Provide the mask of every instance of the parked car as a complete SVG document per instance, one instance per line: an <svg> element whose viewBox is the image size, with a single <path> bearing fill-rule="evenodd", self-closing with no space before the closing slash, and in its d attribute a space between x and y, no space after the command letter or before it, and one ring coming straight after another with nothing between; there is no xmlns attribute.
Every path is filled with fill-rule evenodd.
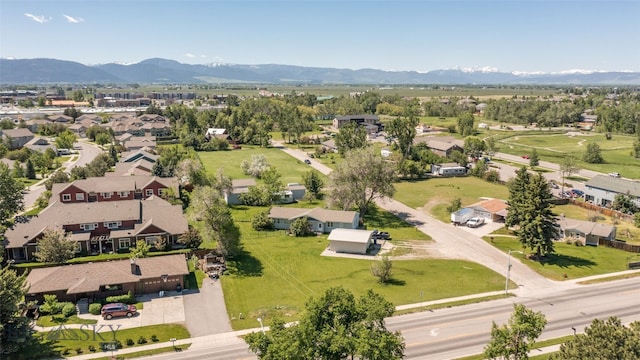
<svg viewBox="0 0 640 360"><path fill-rule="evenodd" d="M584 196L584 192L582 190L576 189L572 189L571 192L574 197L582 197Z"/></svg>
<svg viewBox="0 0 640 360"><path fill-rule="evenodd" d="M381 232L376 229L372 233L372 239L391 240L390 234L387 232Z"/></svg>
<svg viewBox="0 0 640 360"><path fill-rule="evenodd" d="M468 227L473 228L479 227L480 225L484 224L484 218L480 217L474 217L470 219L469 219L466 224Z"/></svg>
<svg viewBox="0 0 640 360"><path fill-rule="evenodd" d="M621 175L617 172L611 172L607 174L610 175L608 176L619 178L620 176Z"/></svg>
<svg viewBox="0 0 640 360"><path fill-rule="evenodd" d="M137 309L134 305L130 305L122 303L111 303L103 306L101 310L101 316L105 319L109 320L115 317L121 317L125 316L127 317L131 317L137 313Z"/></svg>
<svg viewBox="0 0 640 360"><path fill-rule="evenodd" d="M522 158L525 159L530 159L529 155L523 155Z"/></svg>
<svg viewBox="0 0 640 360"><path fill-rule="evenodd" d="M312 162L308 159L306 159L304 160L305 164L310 165L311 163Z"/></svg>

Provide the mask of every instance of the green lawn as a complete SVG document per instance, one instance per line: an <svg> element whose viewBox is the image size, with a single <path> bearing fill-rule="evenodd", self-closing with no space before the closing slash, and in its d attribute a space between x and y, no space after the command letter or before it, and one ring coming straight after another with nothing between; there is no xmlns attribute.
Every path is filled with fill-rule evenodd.
<svg viewBox="0 0 640 360"><path fill-rule="evenodd" d="M450 213L445 210L450 205L453 199L458 198L462 199L462 206L466 206L481 201L483 197L489 197L503 199L508 199L508 190L506 186L498 184L491 183L478 178L470 177L435 178L413 181L405 181L395 184L396 192L394 199L416 209L421 207L442 221L448 222L450 219Z"/></svg>
<svg viewBox="0 0 640 360"><path fill-rule="evenodd" d="M187 329L182 325L175 324L146 326L142 327L118 330L115 322L113 325L114 332L108 329L104 332L94 333L91 324L83 329L66 329L47 332L37 333L41 338L43 342L52 341L54 349L64 355L64 350L67 349L70 355L78 355L76 349L81 349L82 353L90 353L89 346L93 346L100 352L100 342L109 342L117 340L121 342L124 349L125 348L145 345L153 343L151 339L154 334L157 338L157 342L166 342L172 338L181 339L188 338L190 335ZM147 342L143 344L138 344L138 341L141 337L145 338ZM135 343L130 346L127 345L127 339L132 339Z"/></svg>
<svg viewBox="0 0 640 360"><path fill-rule="evenodd" d="M192 344L186 344L184 345L177 345L174 347L172 346L155 349L123 354L116 355L115 358L116 360L137 358L160 354L171 352L179 353L189 348ZM112 356L106 356L104 357L97 358L93 360L113 360Z"/></svg>
<svg viewBox="0 0 640 360"><path fill-rule="evenodd" d="M256 317L263 317L268 324L275 314L283 316L286 321L296 320L307 299L312 296L319 297L328 287L344 286L358 296L371 288L396 305L419 302L422 291L424 301L498 290L504 288L504 277L475 263L463 261L431 259L426 260L394 261L393 280L388 286L380 285L370 273L371 260L363 260L319 256L328 244L326 235L316 237L298 238L287 236L284 231L258 232L251 229L248 218L262 209L250 208L244 210L234 209L234 214L245 221L235 220L241 231L245 253L235 259L228 261L229 270L221 279L228 311L234 329L257 327ZM376 226L391 233L394 240L426 239L410 226L398 227L397 220L388 219L384 216L374 215L368 224L370 229Z"/></svg>
<svg viewBox="0 0 640 360"><path fill-rule="evenodd" d="M79 318L76 314L69 317L66 317L60 314L56 315L44 315L39 317L36 322L37 326L46 327L58 326L62 324L96 324L98 320Z"/></svg>
<svg viewBox="0 0 640 360"><path fill-rule="evenodd" d="M225 175L234 179L247 178L251 177L242 172L240 165L243 160L251 161L251 155L262 154L266 157L269 164L277 169L282 176L282 183L302 183L302 176L311 169L301 161L295 159L281 150L274 148L262 148L243 145L242 149L237 150L206 152L198 152L198 155L202 161L207 172L211 174L216 174L218 169L222 168Z"/></svg>
<svg viewBox="0 0 640 360"><path fill-rule="evenodd" d="M631 258L637 258L638 255L610 248L602 247L582 246L570 245L563 242L555 242L555 253L547 256L545 260L541 262L525 259L525 255L517 253L512 253L512 256L519 258L522 262L535 271L548 278L555 280L561 280L572 279L627 270L627 264ZM510 250L522 250L522 246L515 237L507 237L498 235L494 235L493 242L488 237L484 237L485 241L498 248L506 253ZM524 254L531 254L531 251L527 249Z"/></svg>

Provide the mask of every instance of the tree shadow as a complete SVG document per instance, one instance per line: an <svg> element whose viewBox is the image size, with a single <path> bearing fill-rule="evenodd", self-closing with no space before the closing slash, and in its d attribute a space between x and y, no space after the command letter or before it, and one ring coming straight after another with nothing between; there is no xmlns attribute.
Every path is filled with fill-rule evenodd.
<svg viewBox="0 0 640 360"><path fill-rule="evenodd" d="M557 266L561 268L578 267L592 267L598 264L590 260L568 255L554 254L550 254L538 260L542 266L551 265Z"/></svg>
<svg viewBox="0 0 640 360"><path fill-rule="evenodd" d="M231 259L227 260L227 272L230 274L242 277L248 277L261 276L263 273L263 266L260 260L244 250L238 255Z"/></svg>
<svg viewBox="0 0 640 360"><path fill-rule="evenodd" d="M423 222L419 221L412 221L409 223L406 219L412 215L404 212L393 212L381 211L381 209L376 206L370 206L367 210L365 223L369 229L380 228L392 229L395 228L405 228L423 225Z"/></svg>
<svg viewBox="0 0 640 360"><path fill-rule="evenodd" d="M394 278L389 278L385 283L385 285L399 286L403 286L406 285L406 281Z"/></svg>

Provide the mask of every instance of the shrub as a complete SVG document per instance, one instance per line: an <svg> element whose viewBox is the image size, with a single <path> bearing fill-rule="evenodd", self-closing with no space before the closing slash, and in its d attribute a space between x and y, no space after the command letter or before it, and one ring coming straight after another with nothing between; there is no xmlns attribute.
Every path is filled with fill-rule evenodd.
<svg viewBox="0 0 640 360"><path fill-rule="evenodd" d="M61 313L64 303L59 303L56 295L44 295L44 304L39 307L40 314L45 315L49 315L47 314L53 315Z"/></svg>
<svg viewBox="0 0 640 360"><path fill-rule="evenodd" d="M89 306L89 313L95 315L100 315L102 306L100 303L91 303Z"/></svg>
<svg viewBox="0 0 640 360"><path fill-rule="evenodd" d="M273 221L272 219L268 217L269 211L270 210L266 210L257 214L252 220L252 224L251 224L253 229L258 231L263 230L272 230L274 226L273 225Z"/></svg>
<svg viewBox="0 0 640 360"><path fill-rule="evenodd" d="M94 352L96 351L96 347L94 345L90 345L89 344L88 349L90 352Z"/></svg>
<svg viewBox="0 0 640 360"><path fill-rule="evenodd" d="M143 336L140 336L137 342L139 344L143 344L147 343L147 339Z"/></svg>
<svg viewBox="0 0 640 360"><path fill-rule="evenodd" d="M313 234L313 230L312 232L311 227L307 217L301 217L293 221L290 225L290 231L294 236L299 237L308 236Z"/></svg>
<svg viewBox="0 0 640 360"><path fill-rule="evenodd" d="M64 305L62 309L62 314L66 317L68 317L76 314L76 307L73 303L67 302L62 304L64 304Z"/></svg>
<svg viewBox="0 0 640 360"><path fill-rule="evenodd" d="M135 304L136 302L135 296L133 294L130 290L127 294L114 296L110 296L106 298L106 302L109 303L116 303Z"/></svg>
<svg viewBox="0 0 640 360"><path fill-rule="evenodd" d="M69 355L71 351L71 349L69 348L64 348L61 353L63 355Z"/></svg>
<svg viewBox="0 0 640 360"><path fill-rule="evenodd" d="M158 342L159 340L155 334L151 336L151 341L154 342Z"/></svg>
<svg viewBox="0 0 640 360"><path fill-rule="evenodd" d="M83 350L79 347L78 346L75 350L77 354L79 354L83 353Z"/></svg>
<svg viewBox="0 0 640 360"><path fill-rule="evenodd" d="M127 338L126 341L126 345L129 346L133 346L135 344L133 340L131 338Z"/></svg>

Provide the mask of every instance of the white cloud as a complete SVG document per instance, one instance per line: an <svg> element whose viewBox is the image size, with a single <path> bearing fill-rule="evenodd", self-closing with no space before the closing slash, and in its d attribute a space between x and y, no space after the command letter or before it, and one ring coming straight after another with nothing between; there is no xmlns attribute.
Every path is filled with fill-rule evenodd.
<svg viewBox="0 0 640 360"><path fill-rule="evenodd" d="M52 19L51 17L47 17L43 15L35 15L28 13L24 13L25 16L39 23L44 23L48 22Z"/></svg>
<svg viewBox="0 0 640 360"><path fill-rule="evenodd" d="M185 56L189 58L196 58L197 56L191 53L186 53Z"/></svg>
<svg viewBox="0 0 640 360"><path fill-rule="evenodd" d="M67 19L67 21L70 23L78 23L86 21L84 19L79 17L77 18L72 17L65 14L62 15Z"/></svg>

